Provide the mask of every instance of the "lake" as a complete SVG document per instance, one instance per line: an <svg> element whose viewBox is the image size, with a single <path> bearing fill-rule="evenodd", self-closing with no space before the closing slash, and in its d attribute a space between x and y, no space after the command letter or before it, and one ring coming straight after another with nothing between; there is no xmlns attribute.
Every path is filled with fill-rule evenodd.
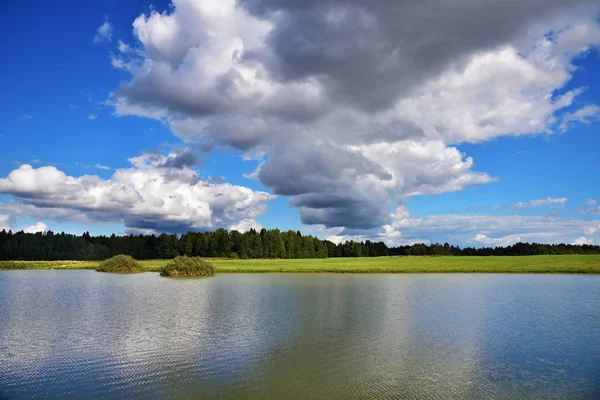
<svg viewBox="0 0 600 400"><path fill-rule="evenodd" d="M194 279L159 278L157 274L116 275L87 271L47 271L0 271L0 399L41 398L124 398L367 399L587 399L600 398L600 276L479 274L222 274L212 278Z"/></svg>

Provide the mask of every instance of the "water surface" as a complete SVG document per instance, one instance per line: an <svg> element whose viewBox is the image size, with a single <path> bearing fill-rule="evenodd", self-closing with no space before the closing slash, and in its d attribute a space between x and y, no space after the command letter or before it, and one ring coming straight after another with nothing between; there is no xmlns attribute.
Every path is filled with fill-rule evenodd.
<svg viewBox="0 0 600 400"><path fill-rule="evenodd" d="M166 279L153 274L117 275L85 271L0 271L0 398L235 398L258 399L272 398L303 399L317 398L480 399L600 399L600 276L540 275L433 274L418 275L278 274L225 274L203 279Z"/></svg>

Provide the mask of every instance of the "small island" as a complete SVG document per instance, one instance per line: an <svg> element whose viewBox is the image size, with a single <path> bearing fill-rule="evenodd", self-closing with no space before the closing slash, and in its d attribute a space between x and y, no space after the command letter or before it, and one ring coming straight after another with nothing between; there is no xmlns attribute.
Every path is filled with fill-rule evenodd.
<svg viewBox="0 0 600 400"><path fill-rule="evenodd" d="M120 254L112 257L100 263L96 269L96 271L102 272L123 273L135 273L144 272L143 266L129 255Z"/></svg>
<svg viewBox="0 0 600 400"><path fill-rule="evenodd" d="M185 256L179 256L175 258L161 270L160 276L169 277L194 277L215 276L215 266L200 257L191 257L183 255Z"/></svg>

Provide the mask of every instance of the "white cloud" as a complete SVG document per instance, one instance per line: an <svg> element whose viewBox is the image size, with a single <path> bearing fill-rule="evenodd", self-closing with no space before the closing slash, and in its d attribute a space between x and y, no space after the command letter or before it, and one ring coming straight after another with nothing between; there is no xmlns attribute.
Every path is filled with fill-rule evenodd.
<svg viewBox="0 0 600 400"><path fill-rule="evenodd" d="M249 188L223 183L211 183L200 178L197 173L184 165L180 168L170 167L179 155L170 154L166 156L143 156L131 158L133 168L119 169L107 181L95 175L69 176L51 165L35 169L29 165L22 165L0 181L0 193L9 194L17 199L16 203L4 205L3 210L17 216L32 216L44 214L46 219L65 220L90 220L96 222L123 222L126 228L145 229L172 232L248 226L253 224L252 220L265 211L268 203L274 196L264 192L253 191Z"/></svg>
<svg viewBox="0 0 600 400"><path fill-rule="evenodd" d="M557 205L564 206L566 202L569 199L562 197L564 198L555 198L547 197L546 199L532 200L529 204L532 208L541 207L549 205Z"/></svg>
<svg viewBox="0 0 600 400"><path fill-rule="evenodd" d="M568 121L591 121L592 107L578 110L559 123L557 113L573 105L582 89L563 91L575 71L573 60L600 43L599 2L589 0L534 2L489 1L484 8L475 1L456 3L428 0L406 6L403 2L383 1L373 8L366 2L308 2L209 0L174 0L171 11L138 16L133 23L137 52L119 42L120 55L110 60L115 67L128 71L131 77L110 99L117 115L138 115L165 121L184 142L207 149L225 145L248 153L265 154L265 162L245 177L256 178L276 193L290 197L290 204L298 208L303 223L366 230L393 225L387 210L394 204L403 204L412 196L449 192L494 181L492 176L475 170L475 160L455 148L458 143L487 141L498 136L551 133ZM561 205L567 200L548 198L511 206L516 209Z"/></svg>
<svg viewBox="0 0 600 400"><path fill-rule="evenodd" d="M97 115L93 113L92 113L88 115L88 119L91 120L95 120L97 119Z"/></svg>
<svg viewBox="0 0 600 400"><path fill-rule="evenodd" d="M135 228L129 227L125 229L125 234L128 235L159 235L162 233L161 232L154 229L146 228Z"/></svg>
<svg viewBox="0 0 600 400"><path fill-rule="evenodd" d="M236 230L240 232L246 232L250 230L250 229L254 229L257 231L263 230L263 226L255 221L256 220L247 218L242 220L235 224L229 226L230 231L231 230Z"/></svg>
<svg viewBox="0 0 600 400"><path fill-rule="evenodd" d="M337 245L338 244L342 244L346 242L346 240L343 236L335 235L329 235L325 237L325 240L327 240Z"/></svg>
<svg viewBox="0 0 600 400"><path fill-rule="evenodd" d="M561 125L560 126L560 130L564 132L568 130L569 126L574 122L589 124L600 119L600 107L596 105L587 105L571 113L567 113L563 116Z"/></svg>
<svg viewBox="0 0 600 400"><path fill-rule="evenodd" d="M340 234L344 231L344 227L334 227L328 228L324 225L314 225L310 226L303 226L299 228L303 233L319 237L325 240L328 240L336 244L344 243L349 240L359 240L358 236L354 237L347 237Z"/></svg>
<svg viewBox="0 0 600 400"><path fill-rule="evenodd" d="M23 229L25 233L32 233L45 232L48 230L48 226L44 223L42 222L38 222L34 225L26 227Z"/></svg>
<svg viewBox="0 0 600 400"><path fill-rule="evenodd" d="M396 242L400 237L404 240L414 240L424 238L433 242L446 242L463 245L505 246L520 241L544 243L571 243L575 237L581 236L582 232L590 237L598 231L599 221L567 218L553 215L545 216L529 216L513 214L491 215L474 214L470 215L433 215L422 218L412 218L404 207L398 207L397 211L392 215L392 223L383 227L372 235L374 239L378 237L390 244Z"/></svg>
<svg viewBox="0 0 600 400"><path fill-rule="evenodd" d="M593 214L600 215L600 205L597 205L597 201L591 198L586 201L586 205L589 207L583 208L578 208L578 212L585 214Z"/></svg>
<svg viewBox="0 0 600 400"><path fill-rule="evenodd" d="M521 235L508 235L501 237L495 238L489 237L484 234L478 234L466 243L474 242L481 245L486 246L492 247L507 246L522 241Z"/></svg>
<svg viewBox="0 0 600 400"><path fill-rule="evenodd" d="M9 220L12 218L8 215L2 214L0 214L0 231L4 230L8 231L12 229L9 223Z"/></svg>
<svg viewBox="0 0 600 400"><path fill-rule="evenodd" d="M116 56L118 55L111 54L110 57L111 65L116 69L126 70L128 69L130 65L129 65L128 61L121 56ZM108 100L107 104L110 104L111 102L112 101ZM112 97L112 93L111 95L108 97Z"/></svg>
<svg viewBox="0 0 600 400"><path fill-rule="evenodd" d="M23 120L30 120L34 119L34 117L30 115L24 115L18 119Z"/></svg>
<svg viewBox="0 0 600 400"><path fill-rule="evenodd" d="M254 180L258 180L259 178L260 170L263 164L264 164L264 160L262 161L260 161L258 165L254 170L243 174L243 178L244 177L247 179Z"/></svg>
<svg viewBox="0 0 600 400"><path fill-rule="evenodd" d="M548 198L534 200L527 202L520 202L506 206L502 205L497 205L490 208L491 210L495 210L508 209L516 211L527 209L543 207L550 206L564 206L568 199L564 197L558 198L546 197Z"/></svg>
<svg viewBox="0 0 600 400"><path fill-rule="evenodd" d="M98 29L93 41L95 43L99 43L112 40L112 36L113 28L111 24L107 21L105 21Z"/></svg>
<svg viewBox="0 0 600 400"><path fill-rule="evenodd" d="M588 214L600 215L600 206L594 206L596 207L591 207L583 210L582 212Z"/></svg>
<svg viewBox="0 0 600 400"><path fill-rule="evenodd" d="M344 243L349 240L360 240L358 236L352 237L347 237L343 235L339 235L344 231L344 227L334 227L328 228L324 225L314 225L310 226L303 226L299 228L304 234L311 235L330 241L336 244Z"/></svg>
<svg viewBox="0 0 600 400"><path fill-rule="evenodd" d="M95 163L94 168L105 170L110 170L110 167L98 164L96 164Z"/></svg>
<svg viewBox="0 0 600 400"><path fill-rule="evenodd" d="M441 138L452 143L485 141L498 136L551 132L554 112L570 105L579 91L571 91L553 100L552 93L563 86L571 77L569 71L570 65L553 55L554 46L546 42L543 46L537 46L528 57L522 55L515 47L509 46L496 50L474 55L465 67L445 72L441 77L428 82L414 95L400 101L396 107L399 114L421 127L426 135L432 138ZM562 68L550 67L546 64L539 62L537 52L545 53L543 58L553 58L555 63L563 63Z"/></svg>
<svg viewBox="0 0 600 400"><path fill-rule="evenodd" d="M118 43L118 48L119 52L124 53L130 53L132 50L131 46L119 40Z"/></svg>
<svg viewBox="0 0 600 400"><path fill-rule="evenodd" d="M573 241L572 244L575 245L583 245L587 244L589 245L594 244L594 240L591 238L587 238L583 236L581 236Z"/></svg>

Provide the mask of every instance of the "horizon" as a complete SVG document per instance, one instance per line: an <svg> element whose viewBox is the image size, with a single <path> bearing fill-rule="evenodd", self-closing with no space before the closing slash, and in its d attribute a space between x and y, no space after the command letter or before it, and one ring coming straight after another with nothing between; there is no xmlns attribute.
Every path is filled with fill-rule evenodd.
<svg viewBox="0 0 600 400"><path fill-rule="evenodd" d="M580 248L596 248L600 253L600 245L589 244L585 243L581 244L577 244L560 242L547 243L535 242L517 242L503 246L497 244L489 246L482 245L478 246L461 246L456 244L445 242L437 242L431 243L417 242L391 246L382 241L378 241L374 242L368 239L360 241L356 241L352 239L347 240L343 239L339 240L323 239L315 235L308 234L304 235L299 231L290 230L284 231L277 228L269 229L263 227L259 231L251 227L248 231L242 232L235 230L226 230L231 242L232 238L231 232L236 232L243 235L249 233L261 235L263 230L267 232L276 231L280 233L291 233L318 239L323 242L328 242L338 247L354 242L362 245L373 244L383 244L388 250L394 250L412 248L416 246L424 246L427 248L432 248L436 246L460 250L472 249L477 250L494 249L501 250L521 245L532 246L546 246L555 247L562 246ZM184 239L186 235L201 234L199 235L213 234L217 231L206 231L202 232L194 231L190 231L182 233L162 233L158 234L154 233L146 234L139 233L121 234L113 233L109 235L92 235L87 231L80 234L76 234L68 233L63 231L57 232L50 230L31 232L27 232L23 230L17 231L2 229L0 233L13 236L20 235L38 235L47 236L50 234L53 236L70 235L87 240L118 237L129 238L150 237L158 238L161 236L170 236L175 235L179 240ZM594 252L585 254L599 254ZM394 256L398 254L390 254L390 256Z"/></svg>
<svg viewBox="0 0 600 400"><path fill-rule="evenodd" d="M600 4L590 0L542 4L493 2L482 9L474 0L456 5L430 0L409 7L406 3L382 2L375 8L364 2L291 3L272 0L206 1L178 0L153 2L59 2L51 6L38 0L6 4L0 39L7 56L1 73L3 118L0 128L0 230L102 235L157 234L226 230L273 229L290 230L332 241L383 242L390 248L416 243L450 243L461 248L504 247L518 242L600 245L600 190L597 185L600 168Z"/></svg>

